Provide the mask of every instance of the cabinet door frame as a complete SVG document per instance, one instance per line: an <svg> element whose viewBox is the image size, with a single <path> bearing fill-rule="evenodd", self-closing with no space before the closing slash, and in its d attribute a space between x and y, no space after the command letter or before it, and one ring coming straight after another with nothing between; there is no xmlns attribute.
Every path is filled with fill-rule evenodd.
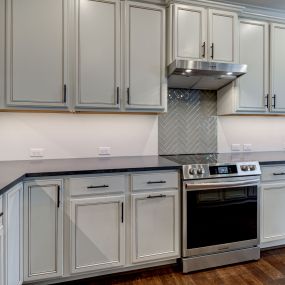
<svg viewBox="0 0 285 285"><path fill-rule="evenodd" d="M241 84L239 79L238 82L238 87L239 91L236 97L236 112L246 112L267 113L269 110L270 106L270 102L269 79L269 25L267 22L251 20L247 19L239 19L239 24L243 23L247 24L256 25L260 26L264 28L264 43L263 41L264 47L264 70L263 75L264 79L263 88L263 93L264 93L261 99L262 102L264 103L262 108L255 108L242 106L241 107L239 97L240 99L240 92ZM264 105L266 105L266 97L268 94L268 108ZM239 61L241 61L240 56L240 49L239 52ZM239 44L241 41L240 36L239 38ZM239 63L243 64L247 63L241 62ZM239 35L240 33L240 28L239 30Z"/></svg>
<svg viewBox="0 0 285 285"><path fill-rule="evenodd" d="M122 16L122 22L121 26L124 27L123 38L123 42L125 43L124 50L124 99L125 97L124 104L126 110L130 110L139 111L139 110L156 111L160 112L164 110L166 105L167 98L167 87L166 70L165 66L166 62L166 49L165 24L166 26L165 16L166 12L164 7L152 4L148 4L140 2L127 2L122 5L122 12L125 16ZM158 11L161 13L161 37L160 41L161 43L161 55L160 60L161 64L160 71L160 105L144 105L132 104L132 98L130 82L130 35L129 31L130 25L130 17L129 12L131 7L149 10Z"/></svg>
<svg viewBox="0 0 285 285"><path fill-rule="evenodd" d="M75 0L75 36L75 71L76 75L75 84L75 108L80 108L84 109L88 108L101 109L120 109L121 105L121 95L122 91L121 84L121 33L120 26L121 20L120 1L116 0L94 0L92 1L113 4L115 5L115 35L116 33L115 44L116 46L114 51L115 57L115 65L114 100L114 104L94 103L82 103L80 100L80 46L80 32L79 28L80 22L80 0Z"/></svg>
<svg viewBox="0 0 285 285"><path fill-rule="evenodd" d="M34 180L24 183L24 247L24 281L30 281L43 280L56 277L62 277L63 273L63 203L64 205L63 196L63 179L56 179L52 180L48 179L49 180ZM55 250L56 254L56 258L55 262L56 272L42 272L35 274L30 273L30 258L29 254L30 244L29 234L30 224L30 203L31 191L34 186L47 187L54 187L57 192L57 196L54 200L55 206L57 209L56 217L57 215L56 226L56 248ZM55 199L60 199L59 207L55 204L58 203Z"/></svg>
<svg viewBox="0 0 285 285"><path fill-rule="evenodd" d="M70 229L70 241L71 263L71 274L76 274L86 272L90 272L99 270L108 269L124 266L125 264L125 223L126 225L125 210L125 195L110 196L82 198L77 198L69 200L71 204L70 209L70 220L71 224ZM111 262L84 266L77 268L76 263L76 208L79 206L91 205L102 204L112 204L116 203L120 204L119 206L118 221L120 226L118 234L119 246L118 250L119 262Z"/></svg>
<svg viewBox="0 0 285 285"><path fill-rule="evenodd" d="M170 190L157 191L157 190L151 192L137 193L131 195L131 255L132 263L136 264L137 263L141 263L151 261L157 261L167 259L175 258L179 258L180 252L180 243L179 236L180 238L179 205L179 194L177 190L178 189ZM173 207L174 207L173 211L174 215L173 220L174 225L173 226L173 238L174 242L173 247L173 251L157 253L149 255L143 256L138 256L137 223L137 216L136 201L141 200L149 199L148 196L159 196L152 199L163 199L164 197L158 197L165 194L165 198L169 197L173 197Z"/></svg>
<svg viewBox="0 0 285 285"><path fill-rule="evenodd" d="M4 210L5 214L4 223L5 227L4 233L5 231L5 268L6 284L15 285L21 285L23 282L23 187L22 183L15 186L9 190L5 195L4 201L5 205ZM13 253L19 255L18 266L17 275L18 273L17 280L17 284L12 284L10 280L9 281L10 276L9 271L10 270L9 265L9 259ZM14 233L10 232L10 223L11 219L15 217L15 212L13 211L16 206L19 216L15 218L18 219L19 226L17 229L19 236L15 237ZM17 205L9 203L14 195L18 195L19 200ZM18 244L19 252L13 252L14 250L13 246L13 242ZM10 242L12 242L12 248L13 248L12 252L9 252Z"/></svg>
<svg viewBox="0 0 285 285"><path fill-rule="evenodd" d="M238 62L238 18L237 13L228 11L212 9L208 9L208 19L209 17L208 24L208 60L211 61L218 62L233 63ZM213 16L216 15L224 16L232 18L233 24L232 30L233 34L232 51L232 60L229 61L219 60L215 58L215 52L214 54L214 58L211 58L212 51L211 46L212 44L216 45L213 41L213 32L212 34L213 28ZM215 50L215 45L214 48Z"/></svg>
<svg viewBox="0 0 285 285"><path fill-rule="evenodd" d="M274 60L275 54L274 54L275 34L274 30L277 28L284 29L285 31L285 25L283 24L271 23L270 26L270 82L271 90L270 94L271 100L269 100L270 102L270 112L275 113L285 113L285 106L282 106L278 108L278 96L285 96L284 94L276 94L274 88L275 77L274 70L274 66L276 63ZM276 104L277 108L273 108L274 102L273 96L275 95L277 96L276 101L277 99Z"/></svg>
<svg viewBox="0 0 285 285"><path fill-rule="evenodd" d="M207 30L207 12L206 8L201 7L197 6L191 6L187 5L175 4L173 7L172 24L173 25L172 32L173 32L172 39L172 60L176 59L187 60L197 60L206 61L208 57L208 53ZM178 55L178 27L179 29L178 20L178 14L179 10L183 10L196 12L200 13L201 20L200 22L201 36L201 42L199 43L200 49L200 53L198 58L194 58L184 57ZM205 43L205 55L206 56L202 57L203 51L203 43Z"/></svg>
<svg viewBox="0 0 285 285"><path fill-rule="evenodd" d="M5 86L6 102L7 107L16 107L25 108L29 107L40 108L62 108L67 109L69 103L68 89L69 91L68 63L68 11L70 3L68 1L70 0L61 0L63 9L62 38L62 100L57 102L57 101L51 102L53 101L27 101L29 100L21 101L17 101L13 99L13 21L13 11L12 6L13 0L6 0L6 37L5 56L6 60L5 67L6 82Z"/></svg>
<svg viewBox="0 0 285 285"><path fill-rule="evenodd" d="M265 227L264 222L265 224L264 217L265 216L264 209L265 205L264 196L264 192L267 191L272 191L280 189L283 189L285 193L285 183L283 182L271 182L269 183L264 183L261 187L261 213L260 218L261 216L260 228L261 232L260 237L261 243L267 244L265 243L269 242L283 240L285 239L285 230L283 234L279 235L275 235L267 237L265 237L265 232L264 234Z"/></svg>
<svg viewBox="0 0 285 285"><path fill-rule="evenodd" d="M4 261L5 257L4 240L4 228L3 221L3 217L4 216L0 217L0 285L5 285L5 265ZM2 203L2 199L0 196L0 203ZM0 207L2 209L2 204ZM2 210L1 211L0 213L2 213Z"/></svg>

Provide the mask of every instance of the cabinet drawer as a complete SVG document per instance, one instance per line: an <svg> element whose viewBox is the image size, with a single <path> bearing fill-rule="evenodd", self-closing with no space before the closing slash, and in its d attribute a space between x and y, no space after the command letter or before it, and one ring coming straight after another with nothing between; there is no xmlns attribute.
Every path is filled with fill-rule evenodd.
<svg viewBox="0 0 285 285"><path fill-rule="evenodd" d="M69 181L70 196L86 195L99 194L116 193L120 193L125 191L126 185L126 180L124 175L118 175L114 176L100 176L90 177L70 178Z"/></svg>
<svg viewBox="0 0 285 285"><path fill-rule="evenodd" d="M261 167L262 175L261 177L262 181L270 181L285 180L285 165L275 165L273 166L263 166Z"/></svg>
<svg viewBox="0 0 285 285"><path fill-rule="evenodd" d="M159 189L174 188L178 188L178 173L176 172L160 172L158 173L147 173L135 174L131 175L132 185L132 187L133 191L144 190Z"/></svg>

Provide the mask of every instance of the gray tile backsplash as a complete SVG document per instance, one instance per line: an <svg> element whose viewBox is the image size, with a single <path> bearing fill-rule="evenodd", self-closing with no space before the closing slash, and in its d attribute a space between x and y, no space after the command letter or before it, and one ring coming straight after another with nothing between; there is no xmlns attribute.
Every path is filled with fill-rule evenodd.
<svg viewBox="0 0 285 285"><path fill-rule="evenodd" d="M177 89L176 89L169 89L168 100L168 112L159 116L158 132L159 138L159 154L179 154L202 153L206 153L217 152L217 100L216 93L211 91Z"/></svg>

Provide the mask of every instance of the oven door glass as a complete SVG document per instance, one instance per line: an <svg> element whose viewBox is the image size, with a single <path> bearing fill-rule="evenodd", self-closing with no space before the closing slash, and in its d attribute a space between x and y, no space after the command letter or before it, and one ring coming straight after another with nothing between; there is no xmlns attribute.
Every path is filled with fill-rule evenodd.
<svg viewBox="0 0 285 285"><path fill-rule="evenodd" d="M257 239L257 186L250 186L248 187L243 187L224 189L193 191L187 191L187 248L190 249L236 242Z"/></svg>

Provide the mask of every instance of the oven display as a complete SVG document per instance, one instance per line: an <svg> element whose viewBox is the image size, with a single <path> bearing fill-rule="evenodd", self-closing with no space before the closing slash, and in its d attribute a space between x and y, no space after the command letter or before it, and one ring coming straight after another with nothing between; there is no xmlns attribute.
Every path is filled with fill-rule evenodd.
<svg viewBox="0 0 285 285"><path fill-rule="evenodd" d="M211 166L209 167L210 173L210 175L221 175L232 174L236 174L238 173L236 165L228 165L224 166Z"/></svg>
<svg viewBox="0 0 285 285"><path fill-rule="evenodd" d="M221 174L228 174L228 167L218 167L218 173Z"/></svg>

